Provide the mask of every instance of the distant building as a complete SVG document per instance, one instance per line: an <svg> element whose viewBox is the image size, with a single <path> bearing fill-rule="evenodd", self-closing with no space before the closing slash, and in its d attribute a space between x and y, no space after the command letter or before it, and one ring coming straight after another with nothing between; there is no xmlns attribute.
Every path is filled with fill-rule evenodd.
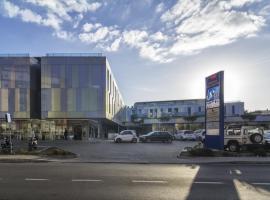
<svg viewBox="0 0 270 200"><path fill-rule="evenodd" d="M167 130L173 132L175 132L180 129L189 129L204 128L205 118L204 119L205 111L205 99L189 99L185 100L178 100L158 101L140 102L136 102L133 107L130 108L131 112L128 112L131 114L130 121L132 123L128 124L131 126L132 124L138 127L145 127L141 131L145 132L155 130ZM244 114L244 102L230 102L225 104L225 113L226 119L231 119L238 118Z"/></svg>
<svg viewBox="0 0 270 200"><path fill-rule="evenodd" d="M189 100L178 100L160 101L140 102L136 102L133 107L133 114L136 114L139 118L143 117L150 118L159 118L163 116L179 117L194 116L203 116L205 112L205 100L203 99L191 99ZM244 103L242 102L228 102L230 103L225 103L225 116L240 116L244 114Z"/></svg>

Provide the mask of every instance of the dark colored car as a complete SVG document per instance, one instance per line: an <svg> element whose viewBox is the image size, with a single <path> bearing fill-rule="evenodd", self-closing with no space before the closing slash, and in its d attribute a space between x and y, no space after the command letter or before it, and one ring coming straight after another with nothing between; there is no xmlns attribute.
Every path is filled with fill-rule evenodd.
<svg viewBox="0 0 270 200"><path fill-rule="evenodd" d="M158 142L156 141L163 142L169 142L171 143L173 139L173 137L169 132L163 131L154 131L152 132L151 132L145 135L140 136L139 139L142 142Z"/></svg>

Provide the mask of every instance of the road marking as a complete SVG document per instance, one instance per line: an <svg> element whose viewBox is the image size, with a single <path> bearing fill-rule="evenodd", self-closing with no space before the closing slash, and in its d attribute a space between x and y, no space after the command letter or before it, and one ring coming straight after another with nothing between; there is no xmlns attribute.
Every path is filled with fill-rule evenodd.
<svg viewBox="0 0 270 200"><path fill-rule="evenodd" d="M102 180L98 179L72 179L72 182L102 182Z"/></svg>
<svg viewBox="0 0 270 200"><path fill-rule="evenodd" d="M156 180L132 180L133 183L168 183L168 181Z"/></svg>
<svg viewBox="0 0 270 200"><path fill-rule="evenodd" d="M236 169L235 172L237 175L241 175L242 173L240 170Z"/></svg>
<svg viewBox="0 0 270 200"><path fill-rule="evenodd" d="M25 178L25 181L48 181L49 179L35 178Z"/></svg>
<svg viewBox="0 0 270 200"><path fill-rule="evenodd" d="M195 181L194 184L225 184L222 182L205 182L199 181Z"/></svg>
<svg viewBox="0 0 270 200"><path fill-rule="evenodd" d="M263 183L251 183L254 185L270 185L270 183L265 183L267 182Z"/></svg>

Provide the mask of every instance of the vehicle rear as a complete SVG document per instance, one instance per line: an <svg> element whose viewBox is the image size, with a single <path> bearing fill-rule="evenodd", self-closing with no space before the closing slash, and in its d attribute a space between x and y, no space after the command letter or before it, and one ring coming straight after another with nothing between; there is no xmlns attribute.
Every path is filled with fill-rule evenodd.
<svg viewBox="0 0 270 200"><path fill-rule="evenodd" d="M192 140L192 141L196 140L196 136L193 131L185 131L183 135L183 140Z"/></svg>

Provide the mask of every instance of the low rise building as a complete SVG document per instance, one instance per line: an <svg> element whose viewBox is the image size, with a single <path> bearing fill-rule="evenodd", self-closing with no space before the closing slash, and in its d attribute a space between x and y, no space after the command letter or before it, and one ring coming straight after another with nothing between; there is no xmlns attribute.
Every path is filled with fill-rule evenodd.
<svg viewBox="0 0 270 200"><path fill-rule="evenodd" d="M160 101L140 102L136 102L132 108L131 106L129 113L131 114L130 118L130 122L129 126L132 126L132 124L139 129L139 132L146 132L154 130L166 130L171 132L175 132L181 129L191 129L204 128L205 120L205 99L189 99L185 100L176 100ZM230 123L230 120L239 119L244 113L244 103L239 101L237 102L231 102L225 103L225 122Z"/></svg>

